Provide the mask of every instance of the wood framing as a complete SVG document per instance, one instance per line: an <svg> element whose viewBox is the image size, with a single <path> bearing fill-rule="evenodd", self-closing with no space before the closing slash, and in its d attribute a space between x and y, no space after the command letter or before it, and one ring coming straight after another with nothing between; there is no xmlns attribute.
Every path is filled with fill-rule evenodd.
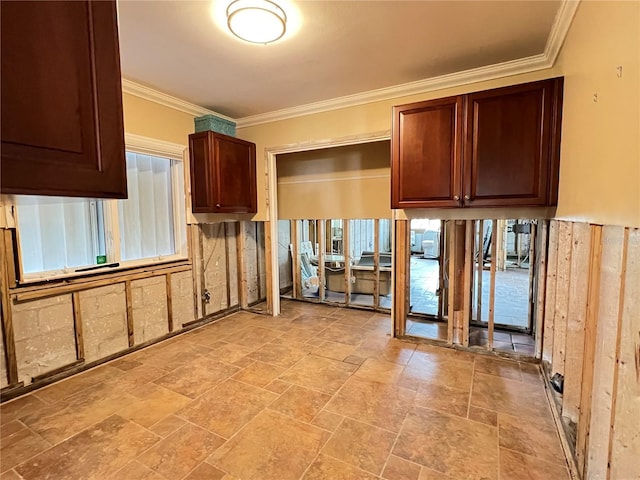
<svg viewBox="0 0 640 480"><path fill-rule="evenodd" d="M543 331L539 334L543 336L542 352L542 361L550 363L553 356L555 312L555 303L557 276L557 265L558 251L559 229L558 221L552 220L549 225L549 234L547 264L547 270L545 290L545 304Z"/></svg>
<svg viewBox="0 0 640 480"><path fill-rule="evenodd" d="M131 286L131 280L127 280L125 283L125 287L126 309L127 312L126 317L127 325L128 343L129 347L133 347L135 343L134 334L133 307L132 293Z"/></svg>
<svg viewBox="0 0 640 480"><path fill-rule="evenodd" d="M616 355L616 363L618 367L615 372L611 422L612 432L609 442L609 479L637 478L640 473L640 437L639 433L640 415L640 250L640 229L626 229L623 253L623 268L621 278L619 316Z"/></svg>
<svg viewBox="0 0 640 480"><path fill-rule="evenodd" d="M228 238L228 232L227 221L222 223L224 241L225 253L225 264L226 280L225 284L226 288L226 302L227 308L231 307L231 286L230 263L229 245Z"/></svg>
<svg viewBox="0 0 640 480"><path fill-rule="evenodd" d="M200 318L204 312L201 312L201 303L199 299L201 298L200 288L201 286L199 281L197 255L199 251L198 245L199 231L199 226L194 224L187 226L190 233L190 253L189 257L191 261L193 268L192 274L193 290L194 314L194 318Z"/></svg>
<svg viewBox="0 0 640 480"><path fill-rule="evenodd" d="M246 267L244 255L244 252L246 248L246 244L243 227L243 222L241 221L236 223L237 253L237 262L238 266L237 271L238 293L239 303L240 307L244 309L248 307L247 292ZM268 295L269 298L272 295Z"/></svg>
<svg viewBox="0 0 640 480"><path fill-rule="evenodd" d="M79 360L84 361L85 357L84 341L83 336L83 327L80 303L80 293L75 291L72 295L72 303L74 327L74 332L76 351L76 359Z"/></svg>
<svg viewBox="0 0 640 480"><path fill-rule="evenodd" d="M374 272L373 301L373 307L377 310L380 306L379 284L380 280L380 258L379 239L380 237L379 232L379 228L380 224L379 219L374 219L374 251L373 264Z"/></svg>
<svg viewBox="0 0 640 480"><path fill-rule="evenodd" d="M529 273L528 280L528 309L527 313L528 325L532 332L536 332L533 327L535 307L535 293L536 277L535 277L537 261L537 251L536 247L537 233L537 225L534 223L530 223L529 245L528 256L528 266L529 264L528 273ZM518 257L518 263L519 269L522 264L522 260Z"/></svg>
<svg viewBox="0 0 640 480"><path fill-rule="evenodd" d="M467 220L465 226L465 246L464 269L464 283L462 292L463 296L463 315L461 316L462 328L460 343L465 347L469 347L469 325L471 317L472 283L474 267L474 244L475 220Z"/></svg>
<svg viewBox="0 0 640 480"><path fill-rule="evenodd" d="M542 357L542 350L544 327L544 316L547 270L547 258L546 254L548 242L548 228L549 222L543 219L536 227L536 256L534 264L530 263L530 269L534 266L536 271L535 286L535 309L533 313L533 330L535 341L535 357L541 359Z"/></svg>
<svg viewBox="0 0 640 480"><path fill-rule="evenodd" d="M482 292L483 286L484 254L484 218L478 221L479 225L477 241L478 250L477 273L477 288L476 295L477 293L476 302L476 320L481 323L482 319Z"/></svg>
<svg viewBox="0 0 640 480"><path fill-rule="evenodd" d="M582 372L584 349L585 327L586 320L591 247L591 232L590 225L586 223L576 223L572 225L569 288L565 345L565 372L562 413L574 423L578 421L582 381Z"/></svg>
<svg viewBox="0 0 640 480"><path fill-rule="evenodd" d="M600 277L597 309L596 340L593 368L593 382L588 441L586 449L585 470L591 478L607 479L609 457L609 450L613 410L612 405L615 389L614 380L616 368L619 322L621 315L622 294L621 289L625 256L626 236L624 227L603 226L602 231L602 247Z"/></svg>
<svg viewBox="0 0 640 480"><path fill-rule="evenodd" d="M571 274L572 232L573 223L562 221L559 225L558 249L556 283L554 323L554 335L552 365L551 374L558 373L564 376L565 370L566 336L569 299L569 290Z"/></svg>
<svg viewBox="0 0 640 480"><path fill-rule="evenodd" d="M299 220L290 220L290 226L292 266L293 294L293 299L302 299L302 294L300 258L299 247L300 247Z"/></svg>
<svg viewBox="0 0 640 480"><path fill-rule="evenodd" d="M456 273L454 251L455 253L456 235L455 221L450 220L446 222L447 240L447 250L445 258L448 258L448 275L447 296L448 300L447 313L447 344L453 344L454 340L455 308L455 283Z"/></svg>
<svg viewBox="0 0 640 480"><path fill-rule="evenodd" d="M207 314L207 307L206 309L207 302L205 298L206 287L206 283L205 274L206 269L204 253L204 244L202 228L201 226L198 230L198 246L199 268L199 275L201 290L200 295L200 299L201 313L204 318Z"/></svg>
<svg viewBox="0 0 640 480"><path fill-rule="evenodd" d="M324 302L326 296L325 263L326 241L326 224L327 220L323 219L318 221L318 226L317 230L318 234L318 250L317 254L318 260L318 271L319 293L319 298L320 302Z"/></svg>
<svg viewBox="0 0 640 480"><path fill-rule="evenodd" d="M268 221L264 223L264 238L265 260L265 279L266 293L267 313L273 315L274 309L274 300L272 294L274 290L273 283L273 276L272 265L269 260L271 257L271 249L274 242L271 241L271 227ZM260 278L257 279L260 285ZM277 291L279 289L277 285L276 287ZM276 252L276 258L277 256L277 250Z"/></svg>
<svg viewBox="0 0 640 480"><path fill-rule="evenodd" d="M345 306L349 306L351 302L352 283L351 274L351 266L350 243L350 220L344 218L343 223L343 245L344 267L345 302Z"/></svg>
<svg viewBox="0 0 640 480"><path fill-rule="evenodd" d="M497 220L492 220L492 230L491 253L490 279L489 294L489 310L488 317L487 350L493 350L495 319L495 299L496 277L496 272L498 265L498 243L496 240L497 235L495 235L499 224Z"/></svg>
<svg viewBox="0 0 640 480"><path fill-rule="evenodd" d="M167 273L165 277L166 289L166 297L167 313L168 331L172 332L174 328L173 316L172 297L172 292L171 273Z"/></svg>
<svg viewBox="0 0 640 480"><path fill-rule="evenodd" d="M4 349L7 372L7 381L10 387L18 383L18 374L12 316L11 301L9 294L9 278L8 271L4 230L2 230L3 235L0 238L0 250L3 255L3 261L0 261L0 280L1 302L2 323L4 342Z"/></svg>
<svg viewBox="0 0 640 480"><path fill-rule="evenodd" d="M590 229L590 241L588 285L585 325L584 344L582 366L581 391L579 413L579 418L577 423L576 456L578 471L583 478L586 470L588 445L589 440L592 402L592 397L596 343L600 282L600 275L602 255L602 226L592 225Z"/></svg>
<svg viewBox="0 0 640 480"><path fill-rule="evenodd" d="M393 319L395 336L398 337L404 336L406 332L406 322L408 311L408 297L407 292L409 281L409 258L410 254L409 235L409 221L405 220L394 220L394 250L395 254L393 257L394 268L392 273L393 277Z"/></svg>

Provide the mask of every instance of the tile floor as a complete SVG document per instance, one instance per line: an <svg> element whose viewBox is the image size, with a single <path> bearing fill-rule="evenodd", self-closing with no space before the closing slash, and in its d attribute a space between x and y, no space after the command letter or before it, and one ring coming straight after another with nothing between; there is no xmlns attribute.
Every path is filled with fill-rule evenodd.
<svg viewBox="0 0 640 480"><path fill-rule="evenodd" d="M569 476L537 366L390 338L390 318L381 314L284 301L281 319L242 312L1 405L1 479L191 480L242 479L384 479L431 480L435 479L566 480Z"/></svg>

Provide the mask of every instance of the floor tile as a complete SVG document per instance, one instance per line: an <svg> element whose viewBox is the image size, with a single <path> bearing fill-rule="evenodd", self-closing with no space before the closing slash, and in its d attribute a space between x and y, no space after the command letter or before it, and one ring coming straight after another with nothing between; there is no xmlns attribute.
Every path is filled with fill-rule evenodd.
<svg viewBox="0 0 640 480"><path fill-rule="evenodd" d="M359 367L342 362L313 355L308 355L302 359L280 377L281 380L327 393L332 394L336 392L352 374Z"/></svg>
<svg viewBox="0 0 640 480"><path fill-rule="evenodd" d="M209 355L211 357L221 362L232 364L234 364L248 355L252 353L255 349L234 344L226 343L214 349Z"/></svg>
<svg viewBox="0 0 640 480"><path fill-rule="evenodd" d="M137 461L133 461L128 464L111 476L108 480L167 480L166 478Z"/></svg>
<svg viewBox="0 0 640 480"><path fill-rule="evenodd" d="M301 480L326 480L330 479L341 480L376 480L378 477L326 455L320 454L307 471Z"/></svg>
<svg viewBox="0 0 640 480"><path fill-rule="evenodd" d="M155 383L187 397L194 398L202 394L216 385L239 371L239 367L232 366L224 363L219 362L211 358L204 357L193 361L188 364L173 371L165 376L160 378L153 383Z"/></svg>
<svg viewBox="0 0 640 480"><path fill-rule="evenodd" d="M492 426L497 426L498 422L498 416L497 412L490 410L470 405L469 410L468 419L476 421Z"/></svg>
<svg viewBox="0 0 640 480"><path fill-rule="evenodd" d="M437 471L424 467L423 466L420 473L419 480L459 480L454 478Z"/></svg>
<svg viewBox="0 0 640 480"><path fill-rule="evenodd" d="M503 414L499 414L498 418L499 434L499 442L500 446L516 452L530 455L551 462L555 462L565 466L565 460L564 455L556 429L544 423L537 422L535 423L524 420L521 418Z"/></svg>
<svg viewBox="0 0 640 480"><path fill-rule="evenodd" d="M255 349L260 347L281 335L281 333L270 329L259 327L249 327L239 332L230 334L230 335L224 337L224 341L235 344Z"/></svg>
<svg viewBox="0 0 640 480"><path fill-rule="evenodd" d="M342 343L333 342L329 341L325 341L314 350L314 354L320 356L333 359L340 361L344 361L348 357L354 352L355 346Z"/></svg>
<svg viewBox="0 0 640 480"><path fill-rule="evenodd" d="M309 329L313 331L318 331L326 328L337 321L337 318L313 314L301 314L291 322L291 326L302 328Z"/></svg>
<svg viewBox="0 0 640 480"><path fill-rule="evenodd" d="M377 475L381 473L396 438L397 434L347 418L334 433L323 449L323 453L343 461L349 464Z"/></svg>
<svg viewBox="0 0 640 480"><path fill-rule="evenodd" d="M48 449L52 446L40 436L23 426L10 435L3 436L0 446L0 471L6 471L27 460L35 455Z"/></svg>
<svg viewBox="0 0 640 480"><path fill-rule="evenodd" d="M264 387L265 389L277 394L282 394L292 386L288 383L278 379L276 379Z"/></svg>
<svg viewBox="0 0 640 480"><path fill-rule="evenodd" d="M334 432L336 429L344 419L344 417L330 412L326 410L321 410L317 415L311 422L314 425L318 426L318 427L331 432Z"/></svg>
<svg viewBox="0 0 640 480"><path fill-rule="evenodd" d="M390 455L382 474L382 478L389 480L418 480L420 475L421 469L420 465L408 461L394 455Z"/></svg>
<svg viewBox="0 0 640 480"><path fill-rule="evenodd" d="M401 386L416 390L422 382L437 384L467 391L471 389L473 374L473 364L469 362L446 359L440 359L437 361L432 361L432 356L425 356L423 352L416 351L402 373L398 383Z"/></svg>
<svg viewBox="0 0 640 480"><path fill-rule="evenodd" d="M133 421L145 427L149 427L155 424L169 415L185 407L191 400L185 396L158 385L153 384L149 384L131 392L132 396L136 397L136 400L128 404L117 412L120 416Z"/></svg>
<svg viewBox="0 0 640 480"><path fill-rule="evenodd" d="M326 404L330 400L331 396L320 392L294 385L279 397L275 402L270 405L270 408L281 413L305 422L311 422Z"/></svg>
<svg viewBox="0 0 640 480"><path fill-rule="evenodd" d="M69 399L68 403L54 404L25 417L21 420L30 428L52 444L56 444L92 425L105 419L111 415L135 401L132 396L113 390L104 384L99 384L90 387L82 393L77 394Z"/></svg>
<svg viewBox="0 0 640 480"><path fill-rule="evenodd" d="M216 449L225 443L224 439L197 426L188 423L158 443L137 459L151 469L159 473L169 480L180 480L203 461Z"/></svg>
<svg viewBox="0 0 640 480"><path fill-rule="evenodd" d="M487 356L478 356L475 361L475 372L494 375L515 380L520 380L522 379L518 362L498 359Z"/></svg>
<svg viewBox="0 0 640 480"><path fill-rule="evenodd" d="M285 371L283 368L257 361L244 368L232 376L233 379L246 383L261 387L264 387L269 384Z"/></svg>
<svg viewBox="0 0 640 480"><path fill-rule="evenodd" d="M477 373L474 377L473 390L471 400L472 405L531 420L537 420L552 423L552 418L547 399L542 386L503 378L492 375Z"/></svg>
<svg viewBox="0 0 640 480"><path fill-rule="evenodd" d="M123 467L158 441L158 437L145 429L116 415L114 415L92 426L75 436L48 450L17 467L17 472L26 480L49 478L53 479L64 478L74 478L86 480L103 480Z"/></svg>
<svg viewBox="0 0 640 480"><path fill-rule="evenodd" d="M355 355L382 360L402 365L406 365L415 351L416 345L402 340L395 339L389 335L365 340L357 349L354 353Z"/></svg>
<svg viewBox="0 0 640 480"><path fill-rule="evenodd" d="M468 409L470 393L468 391L455 389L447 386L423 382L419 386L415 399L415 405L466 418Z"/></svg>
<svg viewBox="0 0 640 480"><path fill-rule="evenodd" d="M350 417L381 428L395 432L399 431L403 421L412 407L416 392L393 385L353 377L348 380L340 391L327 405L325 409L333 413Z"/></svg>
<svg viewBox="0 0 640 480"><path fill-rule="evenodd" d="M223 480L226 474L207 463L202 463L192 471L184 480Z"/></svg>
<svg viewBox="0 0 640 480"><path fill-rule="evenodd" d="M501 448L500 451L500 480L569 480L570 478L566 467L555 463L546 462L540 459Z"/></svg>
<svg viewBox="0 0 640 480"><path fill-rule="evenodd" d="M275 412L265 410L248 423L241 431L209 457L207 462L243 480L279 480L298 479L317 455L328 437L329 433L310 425L304 424Z"/></svg>
<svg viewBox="0 0 640 480"><path fill-rule="evenodd" d="M270 344L272 343L263 346L250 354L249 358L282 367L283 368L289 368L306 356L305 352L299 349L285 345Z"/></svg>
<svg viewBox="0 0 640 480"><path fill-rule="evenodd" d="M0 474L0 480L22 480L22 478L13 470L8 470L8 471L1 473Z"/></svg>
<svg viewBox="0 0 640 480"><path fill-rule="evenodd" d="M38 397L33 394L29 394L4 403L0 405L0 424L2 425L17 420L26 415L36 413L37 411L47 407L47 404Z"/></svg>
<svg viewBox="0 0 640 480"><path fill-rule="evenodd" d="M123 371L108 365L103 365L53 384L37 391L37 397L47 403L52 404L69 398L81 392L90 387L105 381L122 375Z"/></svg>
<svg viewBox="0 0 640 480"><path fill-rule="evenodd" d="M358 369L354 375L360 378L363 378L382 383L389 383L394 384L399 380L404 369L404 366L384 360L379 360L371 358L367 358L363 364Z"/></svg>
<svg viewBox="0 0 640 480"><path fill-rule="evenodd" d="M277 398L277 394L249 385L232 380L227 380L202 396L177 413L179 417L183 418L225 438L229 438L263 409Z"/></svg>
<svg viewBox="0 0 640 480"><path fill-rule="evenodd" d="M416 408L407 417L393 451L393 454L456 478L486 480L498 478L498 462L497 429L472 421L421 408Z"/></svg>
<svg viewBox="0 0 640 480"><path fill-rule="evenodd" d="M530 363L520 362L519 365L523 381L536 384L542 384L543 380L540 369L540 365Z"/></svg>
<svg viewBox="0 0 640 480"><path fill-rule="evenodd" d="M318 338L339 343L342 343L350 345L358 345L366 338L366 331L340 324L334 324L318 333Z"/></svg>
<svg viewBox="0 0 640 480"><path fill-rule="evenodd" d="M185 421L173 415L170 415L153 425L148 427L152 432L161 437L164 438L174 432L179 428L184 425Z"/></svg>

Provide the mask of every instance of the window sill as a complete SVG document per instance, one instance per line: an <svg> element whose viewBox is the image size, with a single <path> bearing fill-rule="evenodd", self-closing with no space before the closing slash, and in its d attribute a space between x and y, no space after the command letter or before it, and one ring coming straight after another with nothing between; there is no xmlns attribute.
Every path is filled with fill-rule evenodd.
<svg viewBox="0 0 640 480"><path fill-rule="evenodd" d="M185 271L192 266L191 262L188 258L175 256L161 261L148 262L140 261L120 263L119 267L106 267L94 270L83 272L73 272L47 277L29 278L19 281L16 287L10 288L10 292L14 294L46 289L56 289L56 287L64 287L74 285L79 285L89 284L108 279L112 280L115 283L123 281L122 277L147 273L183 267Z"/></svg>

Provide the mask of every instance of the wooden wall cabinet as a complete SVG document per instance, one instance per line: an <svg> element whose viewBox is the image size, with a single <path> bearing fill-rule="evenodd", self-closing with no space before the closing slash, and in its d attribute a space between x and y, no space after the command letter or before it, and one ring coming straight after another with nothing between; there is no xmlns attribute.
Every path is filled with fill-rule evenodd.
<svg viewBox="0 0 640 480"><path fill-rule="evenodd" d="M126 198L126 171L119 50L115 1L3 1L0 6L1 26L1 65L2 71L1 94L1 188L3 193Z"/></svg>
<svg viewBox="0 0 640 480"><path fill-rule="evenodd" d="M562 94L563 78L556 78L537 82L400 106L393 107L392 164L392 208L552 206L557 204Z"/></svg>
<svg viewBox="0 0 640 480"><path fill-rule="evenodd" d="M189 135L192 208L193 213L257 213L256 167L256 155L255 144L229 136L210 131L206 131Z"/></svg>

